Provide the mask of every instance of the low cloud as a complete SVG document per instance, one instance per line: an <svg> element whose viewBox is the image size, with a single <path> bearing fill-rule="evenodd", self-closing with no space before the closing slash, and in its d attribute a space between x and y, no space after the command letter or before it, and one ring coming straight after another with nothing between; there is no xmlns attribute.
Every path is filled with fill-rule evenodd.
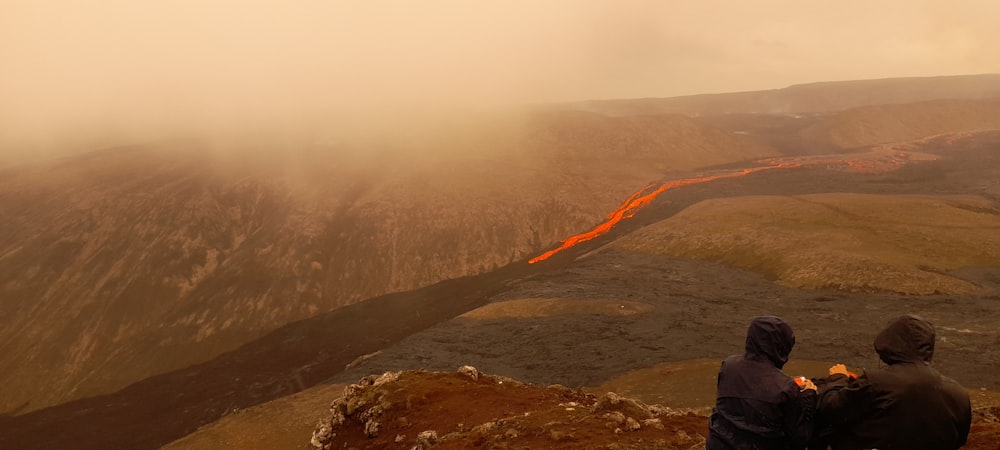
<svg viewBox="0 0 1000 450"><path fill-rule="evenodd" d="M990 49L1000 36L988 19L1000 16L1000 4L984 0L947 4L928 1L848 1L822 5L782 0L753 2L703 1L514 1L489 4L452 0L429 2L234 1L12 0L0 6L0 158L53 153L188 134L225 133L264 127L287 129L305 124L360 123L360 118L380 119L388 110L403 118L407 111L454 111L477 107L582 99L663 96L782 87L794 83L824 80L998 72L1000 64Z"/></svg>

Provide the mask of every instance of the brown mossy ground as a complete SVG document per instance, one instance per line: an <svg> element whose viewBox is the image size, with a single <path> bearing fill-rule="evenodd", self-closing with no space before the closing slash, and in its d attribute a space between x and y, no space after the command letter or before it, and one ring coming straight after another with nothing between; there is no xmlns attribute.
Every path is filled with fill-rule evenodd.
<svg viewBox="0 0 1000 450"><path fill-rule="evenodd" d="M699 448L704 446L707 418L696 413L646 405L638 401L621 398L613 394L599 397L584 391L557 386L544 387L522 383L512 379L487 375L473 377L459 373L412 371L374 377L346 389L343 396L331 408L345 413L341 424L336 411L331 437L323 442L331 449L410 449L416 446L450 449L596 448L649 449ZM427 438L432 430L434 438Z"/></svg>
<svg viewBox="0 0 1000 450"><path fill-rule="evenodd" d="M887 292L911 294L970 294L982 289L971 281L955 276L950 272L966 267L997 267L1000 262L1000 210L995 202L976 196L891 196L860 194L820 194L795 196L749 196L710 200L693 206L669 219L647 227L643 232L625 238L614 245L633 251L713 261L763 274L786 286L805 289L832 288L855 292Z"/></svg>

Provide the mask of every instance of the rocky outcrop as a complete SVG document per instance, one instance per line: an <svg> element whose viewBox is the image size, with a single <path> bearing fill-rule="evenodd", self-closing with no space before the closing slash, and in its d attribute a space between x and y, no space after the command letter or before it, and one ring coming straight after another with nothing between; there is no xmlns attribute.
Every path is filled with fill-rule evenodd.
<svg viewBox="0 0 1000 450"><path fill-rule="evenodd" d="M586 444L590 448L641 449L676 449L703 448L708 425L705 411L677 410L657 405L650 405L609 392L599 398L589 393L556 385L545 387L525 384L509 378L479 373L474 367L464 366L454 373L416 371L392 372L369 376L345 388L343 395L332 403L330 416L318 424L310 441L313 447L324 450L343 448L399 449L420 450L437 446L441 448L546 448Z"/></svg>

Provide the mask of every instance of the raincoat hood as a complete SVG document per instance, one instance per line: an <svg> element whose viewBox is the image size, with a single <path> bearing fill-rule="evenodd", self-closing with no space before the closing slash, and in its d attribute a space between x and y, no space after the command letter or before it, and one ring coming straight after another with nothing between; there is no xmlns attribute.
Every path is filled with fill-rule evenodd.
<svg viewBox="0 0 1000 450"><path fill-rule="evenodd" d="M771 362L779 369L783 367L787 361L795 342L794 334L790 326L780 318L771 316L760 316L753 319L748 328L745 348L746 358L754 360L766 360Z"/></svg>
<svg viewBox="0 0 1000 450"><path fill-rule="evenodd" d="M931 362L934 350L935 332L933 325L929 322L915 315L905 315L896 319L877 335L874 342L874 346L882 361L888 364L903 362L915 363L920 362L927 364Z"/></svg>

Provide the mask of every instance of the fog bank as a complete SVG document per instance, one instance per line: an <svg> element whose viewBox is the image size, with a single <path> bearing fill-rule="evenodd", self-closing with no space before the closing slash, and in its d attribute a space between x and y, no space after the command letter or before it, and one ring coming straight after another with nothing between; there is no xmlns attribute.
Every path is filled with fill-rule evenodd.
<svg viewBox="0 0 1000 450"><path fill-rule="evenodd" d="M1000 72L992 46L1000 37L991 21L1000 15L1000 3L984 0L945 4L929 0L847 1L821 5L785 0L751 2L709 1L516 1L488 3L452 0L429 2L257 1L7 0L0 5L0 161L190 134L224 134L269 129L292 133L308 126L349 128L396 118L435 115L501 105L601 98L654 97L773 88L810 81Z"/></svg>

